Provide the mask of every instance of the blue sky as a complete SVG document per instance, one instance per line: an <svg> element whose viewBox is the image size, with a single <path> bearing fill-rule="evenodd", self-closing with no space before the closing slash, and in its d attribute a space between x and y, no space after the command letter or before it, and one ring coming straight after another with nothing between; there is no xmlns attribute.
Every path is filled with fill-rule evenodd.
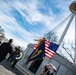
<svg viewBox="0 0 76 75"><path fill-rule="evenodd" d="M12 38L14 39L14 44L19 45L26 48L27 46L27 44L32 43L36 42L33 40L35 39L39 39L37 38L42 37L50 31L62 21L71 13L69 10L69 6L73 0L66 0L68 1L64 0L0 0L0 27L1 25L3 29L4 27L6 37L9 39ZM71 34L73 33L68 33Z"/></svg>

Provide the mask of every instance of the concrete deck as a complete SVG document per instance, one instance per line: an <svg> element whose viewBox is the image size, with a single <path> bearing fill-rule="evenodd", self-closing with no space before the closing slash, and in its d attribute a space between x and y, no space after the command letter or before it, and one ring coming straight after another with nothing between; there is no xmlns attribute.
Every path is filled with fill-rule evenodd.
<svg viewBox="0 0 76 75"><path fill-rule="evenodd" d="M11 63L6 61L7 60L5 60L1 62L0 65L0 75L27 75L23 73L22 70L17 68L18 67L13 68L11 67Z"/></svg>

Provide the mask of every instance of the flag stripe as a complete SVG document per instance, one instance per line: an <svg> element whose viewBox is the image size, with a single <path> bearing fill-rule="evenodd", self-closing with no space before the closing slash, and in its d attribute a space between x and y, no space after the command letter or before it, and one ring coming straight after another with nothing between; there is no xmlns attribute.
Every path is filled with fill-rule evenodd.
<svg viewBox="0 0 76 75"><path fill-rule="evenodd" d="M46 57L47 57L51 59L52 59L52 56L51 56L46 53L45 52Z"/></svg>
<svg viewBox="0 0 76 75"><path fill-rule="evenodd" d="M49 49L50 48L45 47L45 50L49 50L48 51L53 53L55 52Z"/></svg>
<svg viewBox="0 0 76 75"><path fill-rule="evenodd" d="M50 51L46 50L44 51L50 55L53 55L54 53Z"/></svg>
<svg viewBox="0 0 76 75"><path fill-rule="evenodd" d="M37 49L37 44L32 48L35 50Z"/></svg>

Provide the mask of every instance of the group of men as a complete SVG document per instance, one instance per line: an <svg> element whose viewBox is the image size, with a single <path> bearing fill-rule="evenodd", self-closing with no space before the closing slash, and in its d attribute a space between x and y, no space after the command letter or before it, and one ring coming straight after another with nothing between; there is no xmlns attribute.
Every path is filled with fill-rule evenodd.
<svg viewBox="0 0 76 75"><path fill-rule="evenodd" d="M9 56L7 60L8 61L13 62L12 67L15 67L16 63L23 57L23 53L21 49L20 51L20 46L16 47L15 48L15 52L13 49L12 45L11 45L13 41L13 39L11 39L7 42L3 42L0 46L0 62L2 62L6 57L9 52Z"/></svg>

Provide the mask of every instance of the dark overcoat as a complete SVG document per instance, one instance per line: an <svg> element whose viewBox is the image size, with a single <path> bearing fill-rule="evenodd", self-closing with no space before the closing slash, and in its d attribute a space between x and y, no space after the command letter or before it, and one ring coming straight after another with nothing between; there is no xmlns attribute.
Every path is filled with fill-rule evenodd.
<svg viewBox="0 0 76 75"><path fill-rule="evenodd" d="M5 59L8 53L11 54L12 52L12 45L11 47L10 43L3 43L0 47L0 62L4 59Z"/></svg>

